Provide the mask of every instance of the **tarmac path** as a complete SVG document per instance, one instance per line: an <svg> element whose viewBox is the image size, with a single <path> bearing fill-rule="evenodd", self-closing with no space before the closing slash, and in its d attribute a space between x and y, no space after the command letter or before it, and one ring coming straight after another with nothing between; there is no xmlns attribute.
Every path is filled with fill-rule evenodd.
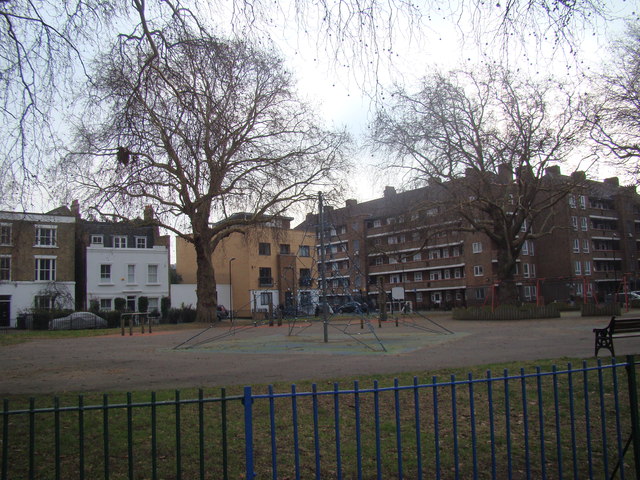
<svg viewBox="0 0 640 480"><path fill-rule="evenodd" d="M0 363L3 372L0 381L0 395L23 394L53 394L65 392L125 391L260 384L282 381L293 383L302 379L327 380L349 376L419 372L513 361L530 361L561 357L588 358L594 356L594 327L604 327L609 318L599 317L582 318L574 314L558 319L514 321L452 321L450 314L436 313L411 325L403 322L397 327L391 321L378 328L376 319L371 329L360 330L359 323L336 319L328 330L329 343L323 343L322 324L273 327L263 326L229 330L228 324L205 330L186 330L129 336L109 336L37 340L15 345L0 347ZM615 342L618 356L640 352L640 337ZM196 334L200 334L179 349L173 349ZM609 351L600 351L603 361L608 361Z"/></svg>

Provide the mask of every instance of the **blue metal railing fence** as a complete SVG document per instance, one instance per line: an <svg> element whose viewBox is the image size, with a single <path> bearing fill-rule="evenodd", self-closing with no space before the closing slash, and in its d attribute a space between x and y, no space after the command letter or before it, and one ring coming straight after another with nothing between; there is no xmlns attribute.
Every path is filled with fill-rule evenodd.
<svg viewBox="0 0 640 480"><path fill-rule="evenodd" d="M35 399L3 401L0 478L111 479L163 478L208 479L248 478L383 479L461 478L465 479L640 478L640 435L636 370L633 356L624 361L559 367L495 374L489 371L481 378L452 376L444 382L435 377L424 383L413 377L413 382L380 384L364 387L357 381L348 389L335 383L323 391L314 384L302 391L294 384L289 391L277 392L271 385L261 394L248 387L231 396L223 388L218 396L206 396L202 389L195 398L186 399L180 391L151 394L150 400L140 401L138 395L104 395L90 405L86 396L53 399L53 406L37 407Z"/></svg>

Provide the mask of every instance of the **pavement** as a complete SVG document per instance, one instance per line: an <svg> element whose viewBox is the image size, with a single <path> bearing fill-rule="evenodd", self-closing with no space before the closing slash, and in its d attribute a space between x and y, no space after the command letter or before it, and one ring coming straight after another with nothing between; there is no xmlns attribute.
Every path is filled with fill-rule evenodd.
<svg viewBox="0 0 640 480"><path fill-rule="evenodd" d="M515 361L527 362L555 358L592 358L594 354L593 328L607 326L608 317L581 317L575 313L565 314L559 319L504 321L456 321L446 312L411 318L399 317L398 326L392 321L379 326L375 317L361 329L359 320L333 319L327 329L327 343L322 322L285 324L279 327L255 324L230 327L228 321L211 328L128 335L35 340L20 344L0 347L0 363L3 372L0 381L0 395L25 394L57 394L65 392L97 392L223 387L297 381L308 379L320 381L352 376L385 375L406 372L425 373L437 370ZM615 341L617 357L640 352L640 337ZM600 351L600 357L607 362L609 351Z"/></svg>

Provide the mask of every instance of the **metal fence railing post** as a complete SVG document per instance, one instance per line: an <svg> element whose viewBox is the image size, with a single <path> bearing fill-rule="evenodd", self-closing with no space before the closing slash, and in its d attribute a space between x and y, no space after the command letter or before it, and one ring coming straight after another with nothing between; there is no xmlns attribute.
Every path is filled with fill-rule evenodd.
<svg viewBox="0 0 640 480"><path fill-rule="evenodd" d="M254 468L253 435L252 412L252 391L250 386L246 386L244 389L244 395L243 399L244 411L245 433L245 450L246 480L252 480L256 475Z"/></svg>
<svg viewBox="0 0 640 480"><path fill-rule="evenodd" d="M640 420L638 408L638 403L637 386L634 355L628 355L626 365L628 383L632 433L633 452L636 477L640 479Z"/></svg>

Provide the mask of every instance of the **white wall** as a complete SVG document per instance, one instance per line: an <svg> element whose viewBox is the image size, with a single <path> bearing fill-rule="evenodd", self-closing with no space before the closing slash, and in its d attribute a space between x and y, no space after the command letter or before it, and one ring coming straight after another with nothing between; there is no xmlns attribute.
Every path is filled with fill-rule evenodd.
<svg viewBox="0 0 640 480"><path fill-rule="evenodd" d="M171 296L171 304L172 308L179 308L184 305L186 307L190 306L195 309L197 303L196 288L196 284L170 284ZM218 298L218 303L224 305L228 310L230 307L230 286L227 284L216 284L216 290Z"/></svg>
<svg viewBox="0 0 640 480"><path fill-rule="evenodd" d="M99 246L88 246L87 251L87 282L86 291L88 304L92 300L123 298L130 296L138 297L143 296L160 299L165 296L169 296L169 284L168 275L169 263L168 249L163 246L156 246L152 248L107 248ZM103 265L111 265L111 279L107 282L101 281L101 266ZM157 265L157 282L152 283L148 282L148 268L150 264ZM128 265L135 265L135 277L133 283L128 280Z"/></svg>
<svg viewBox="0 0 640 480"><path fill-rule="evenodd" d="M18 315L33 308L34 306L34 296L41 294L46 294L45 290L49 289L52 285L48 282L10 282L0 282L0 295L7 295L11 297L10 302L10 327L16 327L16 320ZM63 293L69 297L70 301L67 305L60 305L64 308L74 309L75 299L75 282L55 282L56 290L60 292L67 290Z"/></svg>

